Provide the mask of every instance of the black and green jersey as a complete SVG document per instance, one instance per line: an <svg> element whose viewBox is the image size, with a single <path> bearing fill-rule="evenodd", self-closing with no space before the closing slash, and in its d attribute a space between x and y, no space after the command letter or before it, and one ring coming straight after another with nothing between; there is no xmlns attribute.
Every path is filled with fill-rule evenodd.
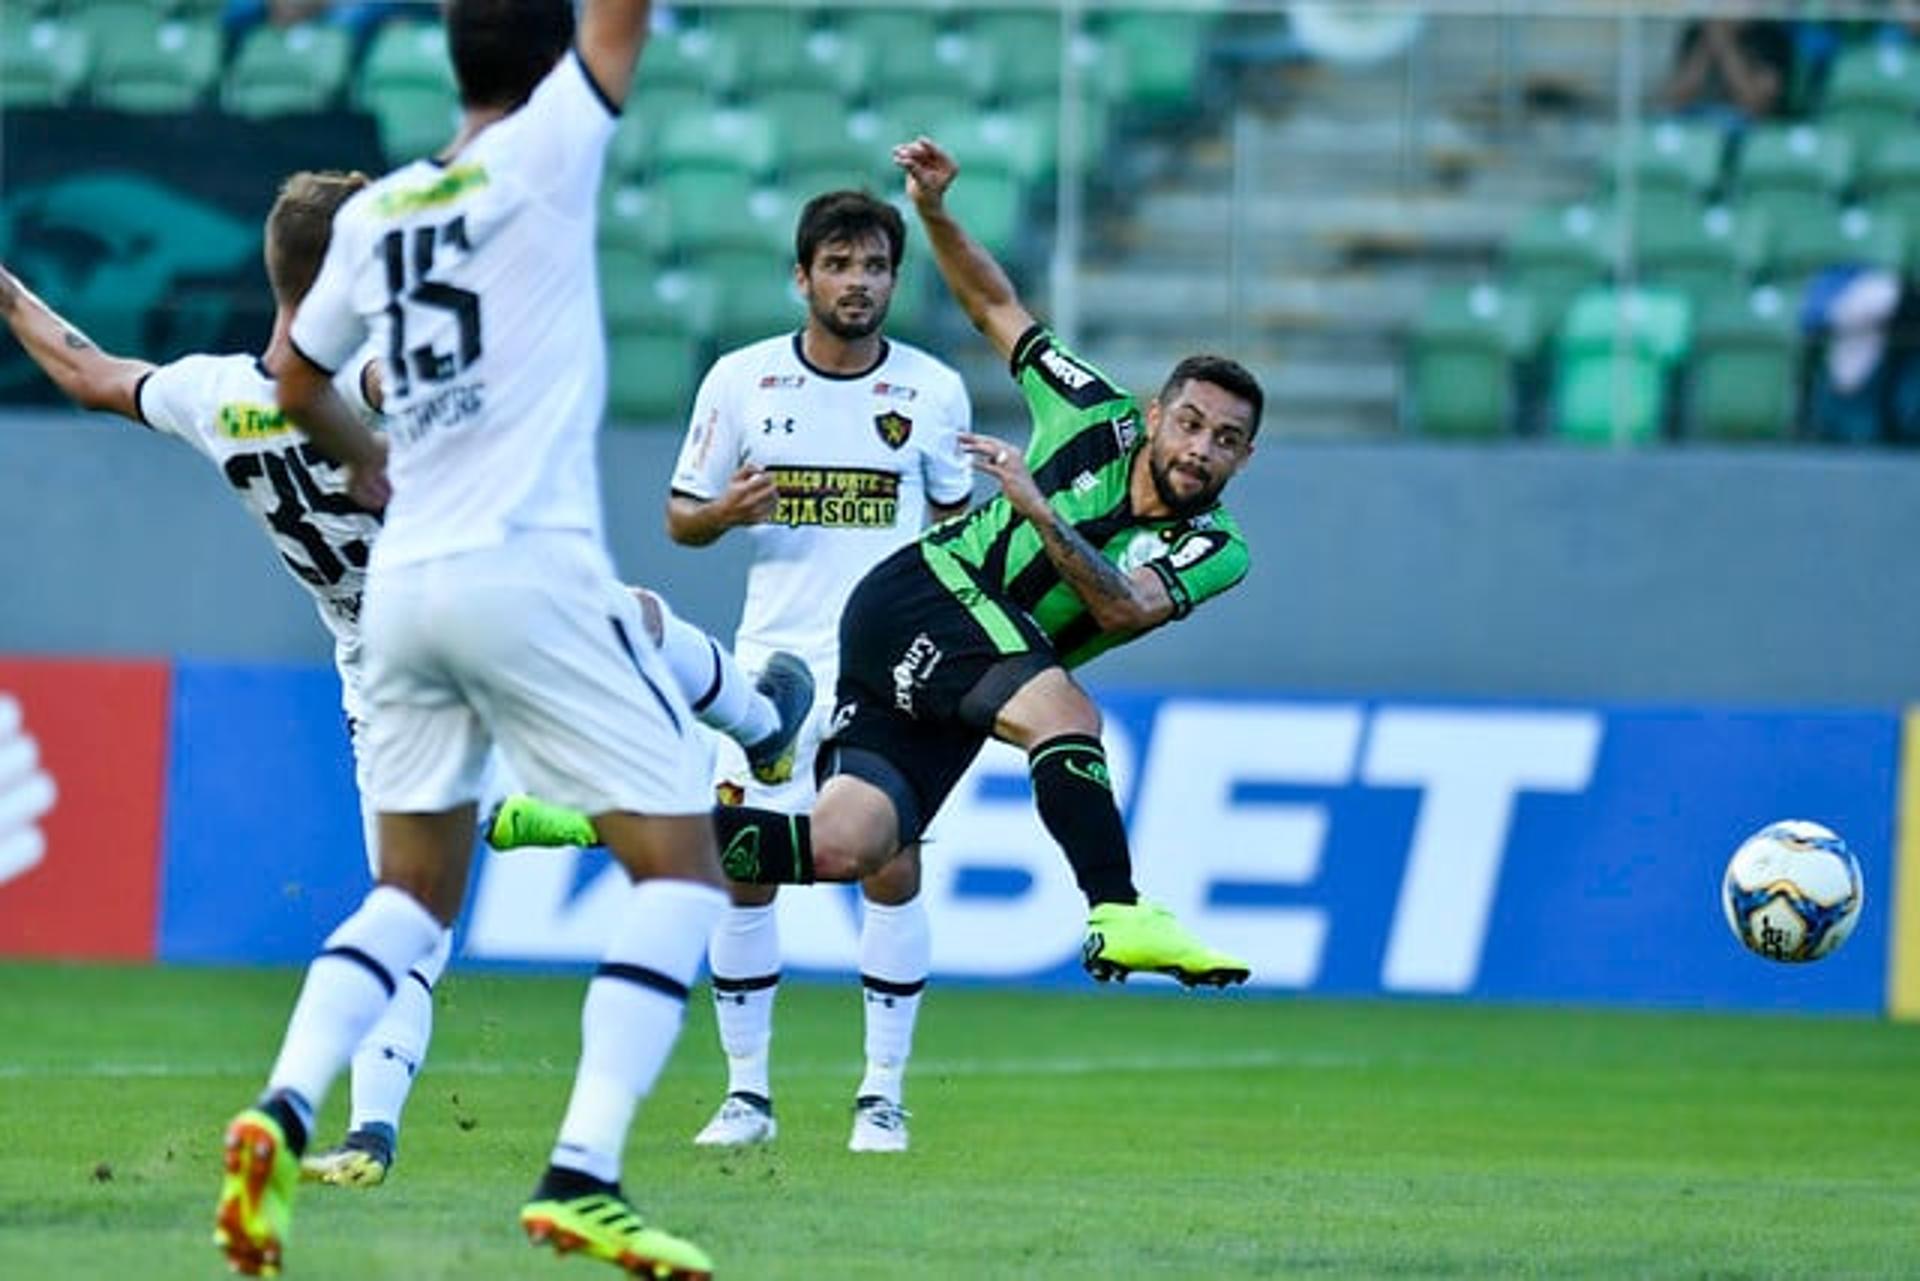
<svg viewBox="0 0 1920 1281"><path fill-rule="evenodd" d="M1145 446L1144 421L1137 401L1060 345L1047 329L1035 325L1016 344L1010 365L1028 403L1033 426L1025 460L1050 507L1124 573L1146 564L1162 578L1179 619L1204 600L1234 586L1248 571L1249 555L1236 523L1222 506L1181 519L1145 519L1132 514L1128 489L1133 460ZM1102 632L1081 599L1055 570L1032 523L1016 514L1004 495L924 533L920 544L928 565L994 638L1011 651L1025 647L1002 613L1008 604L1027 612L1051 640L1061 663L1072 668L1131 638Z"/></svg>

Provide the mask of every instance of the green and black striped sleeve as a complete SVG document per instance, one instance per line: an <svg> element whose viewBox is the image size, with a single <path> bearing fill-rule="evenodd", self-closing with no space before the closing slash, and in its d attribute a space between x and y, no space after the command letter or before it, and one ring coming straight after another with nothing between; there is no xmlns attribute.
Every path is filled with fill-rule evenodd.
<svg viewBox="0 0 1920 1281"><path fill-rule="evenodd" d="M1142 428L1138 406L1131 394L1114 384L1100 371L1071 352L1046 327L1035 324L1015 344L1010 363L1012 375L1021 388L1034 426L1026 455L1030 466L1037 469L1067 442L1094 425L1107 426L1121 435L1123 452Z"/></svg>

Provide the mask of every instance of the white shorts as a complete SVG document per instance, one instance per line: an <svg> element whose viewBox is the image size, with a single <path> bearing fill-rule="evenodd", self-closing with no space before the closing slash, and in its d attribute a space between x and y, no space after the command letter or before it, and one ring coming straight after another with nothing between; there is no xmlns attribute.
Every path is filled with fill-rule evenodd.
<svg viewBox="0 0 1920 1281"><path fill-rule="evenodd" d="M594 815L615 810L659 816L704 813L711 808L703 750L689 740L694 718L646 634L635 600L615 579L597 542L581 533L524 532L497 547L374 570L368 583L363 624L366 671L368 793L380 812L435 813L481 799L486 790L489 747L496 746L520 784L543 799Z"/></svg>

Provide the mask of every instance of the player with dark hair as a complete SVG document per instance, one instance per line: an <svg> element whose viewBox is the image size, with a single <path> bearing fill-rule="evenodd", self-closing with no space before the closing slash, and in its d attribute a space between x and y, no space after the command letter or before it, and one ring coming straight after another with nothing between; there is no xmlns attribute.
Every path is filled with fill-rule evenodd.
<svg viewBox="0 0 1920 1281"><path fill-rule="evenodd" d="M603 159L647 35L648 0L586 0L575 34L570 0L448 0L445 19L464 108L459 132L438 157L400 167L343 205L322 268L293 321L277 402L326 452L347 465L351 493L387 514L369 563L365 610L368 788L379 814L380 882L312 961L262 1098L230 1123L215 1235L232 1266L247 1274L279 1270L300 1154L325 1092L407 975L456 916L465 893L478 801L492 747L526 785L589 811L634 885L584 1002L579 1070L549 1163L520 1220L531 1241L662 1278L708 1278L712 1265L701 1249L641 1220L618 1184L628 1128L672 1048L706 940L724 905L705 782L690 746L692 712L645 633L641 606L614 579L599 506L596 443L606 395L606 358L593 247ZM387 447L351 413L332 387L332 372L369 340L383 357Z"/></svg>
<svg viewBox="0 0 1920 1281"><path fill-rule="evenodd" d="M714 778L720 799L800 815L813 807L813 754L831 713L840 612L861 575L933 521L963 512L973 479L957 438L971 426L971 408L960 376L925 352L883 334L906 238L904 219L892 205L866 192L842 190L815 195L802 209L795 229L793 277L808 306L804 328L756 342L720 357L702 381L668 498L668 531L681 544L703 547L738 527L754 552L735 650L750 668L780 650L795 651L822 681L794 780L779 787L756 786L740 753L723 743ZM899 1153L909 1145L903 1080L930 962L930 933L920 887L918 845L910 842L900 856L865 878L858 959L864 993L866 1070L856 1091L851 1150ZM777 1135L769 1063L781 954L773 886L735 884L732 905L708 947L716 1018L729 1069L728 1092L695 1143L728 1148L772 1139ZM596 838L586 817L528 797L510 797L488 827L497 849L523 844L591 844Z"/></svg>
<svg viewBox="0 0 1920 1281"><path fill-rule="evenodd" d="M1252 455L1264 400L1257 380L1231 359L1204 355L1181 361L1146 409L1069 351L1027 312L1001 267L955 220L943 200L958 168L934 143L922 138L894 152L942 275L974 325L1010 363L1033 417L1026 455L991 437L966 435L961 443L1002 492L964 518L941 524L870 571L855 590L843 615L836 712L821 758L822 790L810 819L738 807L718 810L723 865L734 879L762 883L852 880L882 868L926 827L989 735L1025 749L1037 808L1091 906L1083 961L1097 979L1153 969L1192 985L1242 982L1249 967L1195 940L1166 910L1141 900L1133 884L1126 832L1110 786L1098 711L1068 670L1187 613L1245 576L1248 551L1219 494Z"/></svg>

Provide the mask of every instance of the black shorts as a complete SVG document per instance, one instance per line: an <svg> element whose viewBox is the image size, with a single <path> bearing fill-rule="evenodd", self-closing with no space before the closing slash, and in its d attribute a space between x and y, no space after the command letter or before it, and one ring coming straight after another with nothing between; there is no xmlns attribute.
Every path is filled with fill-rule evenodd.
<svg viewBox="0 0 1920 1281"><path fill-rule="evenodd" d="M820 781L843 772L879 786L895 804L902 845L918 838L989 737L999 709L1034 675L1059 663L1049 640L1027 613L979 589L950 558L942 566L958 594L931 569L919 543L902 548L868 572L852 593L840 624L840 661L834 718L816 764Z"/></svg>

